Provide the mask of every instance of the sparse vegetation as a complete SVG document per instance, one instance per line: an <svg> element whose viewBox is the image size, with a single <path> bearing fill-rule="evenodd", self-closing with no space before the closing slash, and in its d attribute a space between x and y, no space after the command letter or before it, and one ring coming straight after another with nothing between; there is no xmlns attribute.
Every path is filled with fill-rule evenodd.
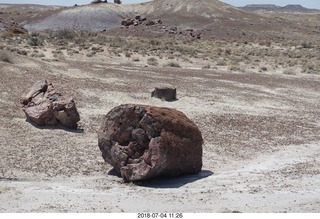
<svg viewBox="0 0 320 219"><path fill-rule="evenodd" d="M283 74L290 75L295 75L298 73L295 71L296 70L292 68L288 68L283 70Z"/></svg>
<svg viewBox="0 0 320 219"><path fill-rule="evenodd" d="M170 62L165 65L165 66L179 68L181 68L180 64L175 62Z"/></svg>
<svg viewBox="0 0 320 219"><path fill-rule="evenodd" d="M201 68L204 69L210 69L211 67L209 64L207 65L205 65Z"/></svg>
<svg viewBox="0 0 320 219"><path fill-rule="evenodd" d="M12 63L12 59L8 52L4 51L5 50L0 50L0 61L3 62Z"/></svg>
<svg viewBox="0 0 320 219"><path fill-rule="evenodd" d="M159 64L156 58L152 57L153 58L149 58L147 61L147 64L150 65L155 66L159 65Z"/></svg>
<svg viewBox="0 0 320 219"><path fill-rule="evenodd" d="M76 38L77 34L78 36L82 34L80 32L80 34L72 30L68 29L62 29L55 31L51 32L51 36L54 38L65 39L70 40L74 40Z"/></svg>
<svg viewBox="0 0 320 219"><path fill-rule="evenodd" d="M313 48L313 46L311 42L305 42L301 43L302 48Z"/></svg>
<svg viewBox="0 0 320 219"><path fill-rule="evenodd" d="M11 190L13 188L5 186L3 187L2 185L0 188L0 194L3 193L4 193Z"/></svg>
<svg viewBox="0 0 320 219"><path fill-rule="evenodd" d="M43 42L39 37L35 36L30 36L28 39L28 43L29 45L34 47L38 46L42 46L43 44Z"/></svg>
<svg viewBox="0 0 320 219"><path fill-rule="evenodd" d="M194 65L203 69L220 69L232 71L244 71L249 70L255 72L271 72L269 71L282 72L276 69L299 68L299 72L310 74L319 74L320 70L320 56L318 43L314 40L310 38L302 39L296 36L297 40L280 41L264 40L246 41L242 43L236 41L227 43L223 41L177 39L173 40L165 38L150 39L135 37L108 36L102 33L91 33L84 31L74 31L67 29L63 29L47 33L35 34L25 37L4 37L4 42L0 48L17 54L39 58L43 57L43 55L38 55L31 49L36 48L43 54L46 48L51 47L63 51L66 59L80 53L89 58L96 56L103 52L111 57L122 57L129 58L134 62L142 61L138 57L147 57L147 64L153 66L159 66L159 59L172 60L162 66L181 67L182 63L186 63ZM25 45L23 49L17 45ZM53 58L57 58L57 53ZM63 57L60 53L59 57ZM210 65L206 64L210 61Z"/></svg>

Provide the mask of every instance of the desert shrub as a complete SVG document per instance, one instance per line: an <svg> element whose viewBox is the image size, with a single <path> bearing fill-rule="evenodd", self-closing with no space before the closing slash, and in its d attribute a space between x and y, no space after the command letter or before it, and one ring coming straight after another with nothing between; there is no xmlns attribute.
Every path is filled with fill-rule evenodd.
<svg viewBox="0 0 320 219"><path fill-rule="evenodd" d="M238 71L241 69L235 64L228 64L227 69L227 70L232 71Z"/></svg>
<svg viewBox="0 0 320 219"><path fill-rule="evenodd" d="M204 66L203 65L202 69L210 69L211 67L209 64Z"/></svg>
<svg viewBox="0 0 320 219"><path fill-rule="evenodd" d="M295 69L291 68L287 68L283 70L283 74L290 75L296 75L297 73Z"/></svg>
<svg viewBox="0 0 320 219"><path fill-rule="evenodd" d="M29 45L34 47L37 46L42 46L43 44L43 42L39 37L35 36L30 36L27 41Z"/></svg>
<svg viewBox="0 0 320 219"><path fill-rule="evenodd" d="M3 62L12 63L12 59L10 55L5 51L4 50L0 50L0 61Z"/></svg>
<svg viewBox="0 0 320 219"><path fill-rule="evenodd" d="M226 61L222 60L219 60L217 63L218 66L226 66L227 65Z"/></svg>
<svg viewBox="0 0 320 219"><path fill-rule="evenodd" d="M267 67L264 66L260 68L260 71L267 71Z"/></svg>
<svg viewBox="0 0 320 219"><path fill-rule="evenodd" d="M97 54L96 53L96 52L93 51L88 53L85 55L88 57L92 57Z"/></svg>
<svg viewBox="0 0 320 219"><path fill-rule="evenodd" d="M225 51L225 55L231 55L232 53L231 49L226 49Z"/></svg>
<svg viewBox="0 0 320 219"><path fill-rule="evenodd" d="M170 62L165 65L169 67L181 68L181 65L180 67L179 63L174 62Z"/></svg>
<svg viewBox="0 0 320 219"><path fill-rule="evenodd" d="M109 45L110 47L121 48L125 45L127 44L127 42L124 38L120 37L110 37L109 40Z"/></svg>
<svg viewBox="0 0 320 219"><path fill-rule="evenodd" d="M155 39L151 39L149 43L151 43L149 44L153 46L157 46L161 45L161 41Z"/></svg>
<svg viewBox="0 0 320 219"><path fill-rule="evenodd" d="M42 53L33 53L32 52L31 57L42 58L46 56ZM53 56L56 57L58 56Z"/></svg>
<svg viewBox="0 0 320 219"><path fill-rule="evenodd" d="M103 51L105 50L100 47L92 47L91 50L97 53L98 52L105 52Z"/></svg>
<svg viewBox="0 0 320 219"><path fill-rule="evenodd" d="M139 62L141 60L138 58L133 58L134 63L135 62Z"/></svg>
<svg viewBox="0 0 320 219"><path fill-rule="evenodd" d="M62 29L52 32L53 37L56 37L60 39L65 39L69 40L76 39L74 38L78 35L75 31L65 28L66 29Z"/></svg>
<svg viewBox="0 0 320 219"><path fill-rule="evenodd" d="M152 57L153 58L149 58L147 61L147 64L150 65L157 66L159 64L156 58Z"/></svg>
<svg viewBox="0 0 320 219"><path fill-rule="evenodd" d="M304 73L311 74L319 74L320 71L319 70L317 67L318 66L314 63L307 63L303 65L302 68Z"/></svg>
<svg viewBox="0 0 320 219"><path fill-rule="evenodd" d="M19 49L18 54L26 56L28 55L28 52L24 50L20 50Z"/></svg>
<svg viewBox="0 0 320 219"><path fill-rule="evenodd" d="M301 45L303 48L313 48L313 46L311 42L302 42Z"/></svg>

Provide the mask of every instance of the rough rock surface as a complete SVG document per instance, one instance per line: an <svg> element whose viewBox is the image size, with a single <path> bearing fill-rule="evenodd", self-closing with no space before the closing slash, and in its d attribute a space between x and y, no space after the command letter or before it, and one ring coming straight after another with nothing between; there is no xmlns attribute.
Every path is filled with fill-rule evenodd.
<svg viewBox="0 0 320 219"><path fill-rule="evenodd" d="M158 24L162 24L162 21L160 20L152 21L154 20L148 20L147 22L147 18L144 16L140 16L142 15L138 14L133 18L127 18L123 20L122 19L121 25L128 27L132 25L136 26L140 25L151 26Z"/></svg>
<svg viewBox="0 0 320 219"><path fill-rule="evenodd" d="M176 96L176 88L163 87L157 88L157 86L153 92L152 90L151 97L154 97L165 100L166 101L173 101L177 99Z"/></svg>
<svg viewBox="0 0 320 219"><path fill-rule="evenodd" d="M162 176L166 177L170 177L188 174L194 174L200 172L202 167L202 149L203 139L198 127L181 112L173 109L139 105L129 105L121 105L111 110L105 117L98 134L98 144L103 156L104 160L113 166L115 171L127 181L133 181L144 180Z"/></svg>
<svg viewBox="0 0 320 219"><path fill-rule="evenodd" d="M47 80L40 80L35 83L23 93L20 99L20 103L22 104L22 109L25 113L28 119L38 125L43 126L52 126L60 124L69 128L77 128L77 122L81 120L74 101L72 97L60 94L54 89L52 84L47 82Z"/></svg>

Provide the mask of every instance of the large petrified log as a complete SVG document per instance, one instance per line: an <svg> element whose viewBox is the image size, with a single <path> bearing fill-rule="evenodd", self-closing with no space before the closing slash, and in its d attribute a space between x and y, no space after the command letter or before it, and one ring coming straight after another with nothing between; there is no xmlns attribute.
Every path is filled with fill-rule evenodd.
<svg viewBox="0 0 320 219"><path fill-rule="evenodd" d="M22 104L22 109L25 113L28 119L38 125L43 126L51 126L55 125L60 124L69 128L77 128L77 122L81 120L74 101L72 97L59 93L54 89L52 84L47 82L47 80L40 80L35 83L23 93L20 99L20 103Z"/></svg>
<svg viewBox="0 0 320 219"><path fill-rule="evenodd" d="M183 113L173 109L139 105L127 104L129 105L121 105L111 110L105 117L102 125L98 133L98 144L103 156L104 160L113 166L116 172L127 181L131 181L144 180L161 176L168 177L177 176L187 174L194 174L200 172L202 167L202 149L203 139L201 133L195 124L184 115Z"/></svg>

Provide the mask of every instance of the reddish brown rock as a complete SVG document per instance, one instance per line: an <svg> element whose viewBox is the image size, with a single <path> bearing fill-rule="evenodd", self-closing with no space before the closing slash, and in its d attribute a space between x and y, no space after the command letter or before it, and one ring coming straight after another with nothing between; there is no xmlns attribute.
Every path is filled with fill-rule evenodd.
<svg viewBox="0 0 320 219"><path fill-rule="evenodd" d="M47 80L40 80L35 83L23 93L20 99L20 103L22 104L22 109L25 113L28 119L38 125L43 126L52 126L60 124L69 128L77 128L77 122L81 120L74 101L72 97L59 93L54 89L52 84L47 82Z"/></svg>
<svg viewBox="0 0 320 219"><path fill-rule="evenodd" d="M162 176L166 177L170 177L188 174L194 174L200 172L202 167L202 147L203 141L201 133L195 124L184 115L183 113L173 109L139 105L132 105L121 105L111 110L105 117L98 134L98 144L103 156L104 160L113 166L116 172L127 181L131 181L144 180Z"/></svg>

